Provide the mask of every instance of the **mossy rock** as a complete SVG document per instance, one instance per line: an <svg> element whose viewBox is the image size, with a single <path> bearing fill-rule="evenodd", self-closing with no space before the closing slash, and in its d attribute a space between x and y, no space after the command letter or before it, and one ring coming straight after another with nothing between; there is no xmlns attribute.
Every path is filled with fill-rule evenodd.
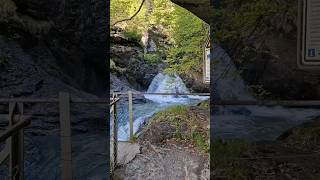
<svg viewBox="0 0 320 180"><path fill-rule="evenodd" d="M163 111L157 113L153 116L148 125L145 129L140 139L149 141L156 144L166 142L164 141L173 138L189 142L197 147L199 151L208 152L209 150L209 135L210 131L208 127L209 127L209 109L202 109L198 107L180 106L175 106L167 109Z"/></svg>
<svg viewBox="0 0 320 180"><path fill-rule="evenodd" d="M297 149L305 151L315 151L320 149L320 117L319 117L314 120L315 121L305 123L301 125L288 130L285 132L280 136L279 136L278 140L282 141L288 146L294 149Z"/></svg>

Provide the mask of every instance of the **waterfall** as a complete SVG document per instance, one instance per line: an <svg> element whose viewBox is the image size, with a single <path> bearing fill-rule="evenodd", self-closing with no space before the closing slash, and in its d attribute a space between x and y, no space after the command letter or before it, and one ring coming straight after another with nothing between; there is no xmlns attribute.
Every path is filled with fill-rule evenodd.
<svg viewBox="0 0 320 180"><path fill-rule="evenodd" d="M180 93L190 93L186 86L183 82L181 78L175 74L173 75L165 75L162 73L160 73L156 76L155 76L153 80L149 86L147 93L176 93L177 91Z"/></svg>
<svg viewBox="0 0 320 180"><path fill-rule="evenodd" d="M160 73L156 76L155 76L149 87L147 91L147 93L169 93L186 94L190 93L190 92L186 86L181 78L177 75L176 74L172 75L162 74L164 73ZM159 103L171 103L169 104L176 103L189 103L190 100L195 99L203 100L208 99L208 97L204 97L189 95L183 95L185 96L179 95L145 95L145 98L154 102Z"/></svg>
<svg viewBox="0 0 320 180"><path fill-rule="evenodd" d="M239 74L232 60L228 54L220 47L214 44L213 49L212 55L213 63L214 64L211 71L212 76L212 80L214 83L214 99L219 99L228 100L232 99L237 100L254 100L254 97L248 93L248 89L245 83Z"/></svg>
<svg viewBox="0 0 320 180"><path fill-rule="evenodd" d="M184 83L180 77L176 75L166 75L162 73L160 73L156 76L155 76L149 87L147 91L147 93L189 93L189 91ZM159 103L170 103L181 102L185 101L185 97L170 95L145 95L145 98L154 102Z"/></svg>
<svg viewBox="0 0 320 180"><path fill-rule="evenodd" d="M213 131L212 137L217 138L241 138L249 140L267 140L274 139L289 128L307 121L311 120L319 114L316 109L300 108L287 108L279 106L275 107L257 106L223 106L215 109L214 113L210 116L213 116L211 124ZM231 58L221 47L214 45L212 54L214 64L211 69L212 79L214 85L213 89L214 95L213 99L220 100L256 100L248 91L246 84L239 74Z"/></svg>

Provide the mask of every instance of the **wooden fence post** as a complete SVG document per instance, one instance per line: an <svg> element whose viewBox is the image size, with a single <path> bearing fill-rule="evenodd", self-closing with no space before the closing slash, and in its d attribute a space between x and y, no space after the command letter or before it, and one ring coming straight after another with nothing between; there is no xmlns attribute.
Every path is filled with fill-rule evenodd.
<svg viewBox="0 0 320 180"><path fill-rule="evenodd" d="M24 177L23 172L24 165L23 160L24 159L23 154L24 156L23 147L23 129L22 129L18 131L18 133L9 138L6 142L6 146L9 146L10 155L9 158L9 173L10 179L17 180L23 180ZM9 103L9 127L14 125L15 124L19 121L23 114L23 103L19 103L13 102L14 103ZM15 117L17 113L19 115L19 119L17 121Z"/></svg>
<svg viewBox="0 0 320 180"><path fill-rule="evenodd" d="M130 127L129 126L130 130L129 128L130 132L130 141L133 137L133 104L132 95L132 91L128 91L128 97L129 111L129 115Z"/></svg>
<svg viewBox="0 0 320 180"><path fill-rule="evenodd" d="M117 159L118 153L117 155L118 151L117 152L118 148L118 127L117 110L117 106L116 104L118 103L114 103L113 106L113 121L114 119L113 126L114 124L113 129L113 140L114 142L113 147L113 151L114 155L113 153L114 162L113 166L116 167L117 165Z"/></svg>
<svg viewBox="0 0 320 180"><path fill-rule="evenodd" d="M59 94L59 104L60 122L61 150L61 172L62 180L72 180L72 155L71 134L71 130L70 109L70 97L69 93L65 93L61 92Z"/></svg>

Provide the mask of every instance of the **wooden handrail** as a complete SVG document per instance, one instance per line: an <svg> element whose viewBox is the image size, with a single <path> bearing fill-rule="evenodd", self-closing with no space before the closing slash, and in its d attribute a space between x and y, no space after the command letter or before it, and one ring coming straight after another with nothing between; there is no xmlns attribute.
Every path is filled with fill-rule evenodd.
<svg viewBox="0 0 320 180"><path fill-rule="evenodd" d="M109 104L111 106L118 102L120 99L121 98L116 98L109 101L113 101Z"/></svg>
<svg viewBox="0 0 320 180"><path fill-rule="evenodd" d="M35 104L36 103L59 103L59 102L58 98L0 98L0 103L20 102L23 103L31 103ZM85 103L102 104L108 104L108 102L106 98L71 98L70 102L73 103Z"/></svg>
<svg viewBox="0 0 320 180"><path fill-rule="evenodd" d="M57 98L0 98L0 103L9 103L13 102L26 103L57 103L59 102Z"/></svg>
<svg viewBox="0 0 320 180"><path fill-rule="evenodd" d="M191 95L206 96L210 96L210 93L155 93L139 92L132 92L133 95ZM128 95L128 92L113 92L111 93L110 94L110 95L114 94L121 95Z"/></svg>
<svg viewBox="0 0 320 180"><path fill-rule="evenodd" d="M320 106L320 100L275 100L277 101L271 100L218 100L213 102L212 106L213 105L223 106L230 105L249 105L270 106ZM23 103L57 103L60 101L56 98L49 98L45 99L39 98L0 98L0 103L20 102ZM101 104L106 104L108 103L106 98L71 98L71 103L80 103ZM134 93L134 92L131 94L140 95L138 94L153 95L201 95L205 96L210 95L207 93L189 94L185 94L163 93ZM114 103L120 100L117 97L116 101L112 101L112 99L111 99L109 104L110 106ZM116 94L120 94L122 95L122 93L114 93ZM128 95L126 94L128 93L124 94L123 95Z"/></svg>
<svg viewBox="0 0 320 180"><path fill-rule="evenodd" d="M315 101L309 100L310 101L302 100L296 100L280 101L260 100L246 100L248 101L242 100L222 100L220 101L213 101L213 106L216 105L220 106L241 105L249 105L268 106L309 106L320 106L320 101L318 100L313 100Z"/></svg>
<svg viewBox="0 0 320 180"><path fill-rule="evenodd" d="M29 125L30 123L30 119L26 120L21 120L17 123L5 130L0 136L0 142L3 142L4 141L9 137L16 133L21 129Z"/></svg>

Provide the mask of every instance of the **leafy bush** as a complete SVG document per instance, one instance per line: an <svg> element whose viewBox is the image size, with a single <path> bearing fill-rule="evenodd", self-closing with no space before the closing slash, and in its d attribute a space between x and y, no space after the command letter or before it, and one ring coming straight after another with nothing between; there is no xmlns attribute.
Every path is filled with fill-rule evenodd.
<svg viewBox="0 0 320 180"><path fill-rule="evenodd" d="M155 52L157 53L144 54L144 60L149 64L153 65L158 64L162 62L163 62L163 57L161 53L159 52Z"/></svg>
<svg viewBox="0 0 320 180"><path fill-rule="evenodd" d="M123 34L127 39L128 37L128 40L136 42L141 43L142 34L135 30L131 31L124 31Z"/></svg>

